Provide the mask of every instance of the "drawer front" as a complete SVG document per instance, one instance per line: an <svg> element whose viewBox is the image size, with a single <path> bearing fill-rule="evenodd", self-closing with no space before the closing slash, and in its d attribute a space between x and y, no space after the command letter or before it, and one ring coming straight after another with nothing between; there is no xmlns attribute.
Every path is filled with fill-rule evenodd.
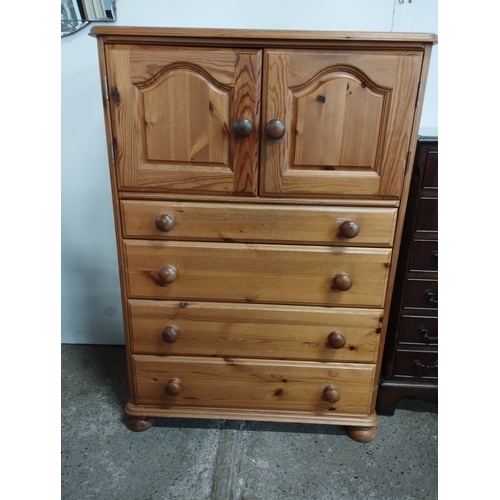
<svg viewBox="0 0 500 500"><path fill-rule="evenodd" d="M306 411L317 413L369 413L375 370L375 365L328 363L267 361L235 358L216 359L211 358L167 357L133 355L132 359L136 385L137 404L170 407L196 407ZM334 396L335 402L327 402L329 394Z"/></svg>
<svg viewBox="0 0 500 500"><path fill-rule="evenodd" d="M406 285L403 306L407 308L438 309L438 280L422 280L408 279Z"/></svg>
<svg viewBox="0 0 500 500"><path fill-rule="evenodd" d="M438 342L438 317L422 316L411 316L403 315L400 322L398 339L400 343L406 343L432 345L436 345Z"/></svg>
<svg viewBox="0 0 500 500"><path fill-rule="evenodd" d="M424 173L422 177L422 183L421 187L425 189L430 189L438 187L438 151L429 151L426 156L425 160Z"/></svg>
<svg viewBox="0 0 500 500"><path fill-rule="evenodd" d="M410 263L410 271L414 271L419 272L419 271L436 272L438 271L438 240L416 240L413 242Z"/></svg>
<svg viewBox="0 0 500 500"><path fill-rule="evenodd" d="M416 231L426 232L427 231L433 232L434 231L438 231L438 198L422 197L419 202L417 214L417 218L415 227Z"/></svg>
<svg viewBox="0 0 500 500"><path fill-rule="evenodd" d="M328 207L305 207L235 204L230 206L214 203L155 202L124 200L121 204L123 231L124 238L189 240L236 241L253 241L327 245L372 246L391 246L393 242L397 210L392 208L350 208ZM357 225L358 233L354 234Z"/></svg>
<svg viewBox="0 0 500 500"><path fill-rule="evenodd" d="M127 304L131 326L131 345L133 353L202 356L289 359L323 361L376 362L380 336L377 332L380 325L382 310L314 308L264 305L190 302L186 306L182 303L170 301L128 300Z"/></svg>
<svg viewBox="0 0 500 500"><path fill-rule="evenodd" d="M129 298L152 298L180 300L205 300L289 304L303 304L383 307L391 253L390 249L359 249L348 247L313 247L274 245L256 245L221 243L162 242L134 240L124 240L127 285ZM344 292L334 285L335 279L347 275L352 287Z"/></svg>
<svg viewBox="0 0 500 500"><path fill-rule="evenodd" d="M438 378L438 352L420 351L409 351L397 350L395 358L394 369L394 375L397 376L411 377L430 378Z"/></svg>

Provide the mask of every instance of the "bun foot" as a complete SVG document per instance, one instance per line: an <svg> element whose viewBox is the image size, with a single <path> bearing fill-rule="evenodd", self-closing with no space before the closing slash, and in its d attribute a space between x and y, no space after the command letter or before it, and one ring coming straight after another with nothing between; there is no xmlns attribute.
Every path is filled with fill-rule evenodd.
<svg viewBox="0 0 500 500"><path fill-rule="evenodd" d="M153 424L156 418L152 417L144 417L126 415L126 424L128 428L133 431L138 432L144 431L150 428Z"/></svg>
<svg viewBox="0 0 500 500"><path fill-rule="evenodd" d="M355 440L359 442L369 442L374 438L376 434L376 430L375 426L370 427L352 426L347 426L346 429L350 437Z"/></svg>

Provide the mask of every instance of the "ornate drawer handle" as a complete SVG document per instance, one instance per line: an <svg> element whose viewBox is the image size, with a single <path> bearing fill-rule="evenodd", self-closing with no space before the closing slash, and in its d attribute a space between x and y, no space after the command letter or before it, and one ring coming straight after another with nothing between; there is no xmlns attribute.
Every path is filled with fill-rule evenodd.
<svg viewBox="0 0 500 500"><path fill-rule="evenodd" d="M434 365L426 365L422 363L419 359L415 359L413 362L414 365L424 368L438 368L438 360L437 360L432 364Z"/></svg>
<svg viewBox="0 0 500 500"><path fill-rule="evenodd" d="M233 125L232 130L235 135L240 138L246 138L251 135L253 129L253 125L251 121L245 118L239 118L234 121Z"/></svg>
<svg viewBox="0 0 500 500"><path fill-rule="evenodd" d="M266 134L269 138L273 140L277 140L281 139L284 135L286 131L286 126L281 120L277 119L272 119L267 123L265 128Z"/></svg>
<svg viewBox="0 0 500 500"><path fill-rule="evenodd" d="M354 221L346 221L341 224L339 231L340 235L345 238L349 238L350 239L356 237L359 233L359 225Z"/></svg>
<svg viewBox="0 0 500 500"><path fill-rule="evenodd" d="M424 292L424 294L428 299L430 302L437 305L439 300L434 298L434 294L430 289L426 289Z"/></svg>
<svg viewBox="0 0 500 500"><path fill-rule="evenodd" d="M344 347L346 343L346 340L344 336L338 331L334 331L332 332L331 332L328 338L328 346L334 349L340 349Z"/></svg>
<svg viewBox="0 0 500 500"><path fill-rule="evenodd" d="M165 392L170 396L176 396L181 392L182 386L181 381L177 378L169 380L165 387Z"/></svg>
<svg viewBox="0 0 500 500"><path fill-rule="evenodd" d="M424 338L425 339L430 342L433 341L438 340L438 336L433 336L429 335L429 331L425 326L421 325L419 328L419 332Z"/></svg>
<svg viewBox="0 0 500 500"><path fill-rule="evenodd" d="M339 273L334 277L333 284L334 288L335 288L341 291L345 291L349 290L352 286L352 280L348 274L344 273Z"/></svg>
<svg viewBox="0 0 500 500"><path fill-rule="evenodd" d="M172 230L174 226L174 221L172 217L170 215L166 214L161 214L156 218L155 223L156 228L160 231L164 232L168 232Z"/></svg>
<svg viewBox="0 0 500 500"><path fill-rule="evenodd" d="M436 250L432 251L430 255L434 258L437 263L438 261L438 252L439 251Z"/></svg>
<svg viewBox="0 0 500 500"><path fill-rule="evenodd" d="M177 277L177 270L174 266L170 265L168 265L164 267L159 271L159 279L165 284L169 284L175 281Z"/></svg>
<svg viewBox="0 0 500 500"><path fill-rule="evenodd" d="M167 343L175 343L179 338L180 334L178 328L172 325L170 325L163 330L162 335L162 340Z"/></svg>

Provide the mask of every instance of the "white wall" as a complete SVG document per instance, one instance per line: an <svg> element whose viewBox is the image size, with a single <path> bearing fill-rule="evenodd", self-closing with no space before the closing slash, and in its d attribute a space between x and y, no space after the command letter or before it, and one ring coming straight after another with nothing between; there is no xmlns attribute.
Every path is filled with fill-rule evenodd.
<svg viewBox="0 0 500 500"><path fill-rule="evenodd" d="M61 289L62 343L122 344L124 340L113 218L99 79L96 40L88 36L89 26L75 34L61 39L61 128L62 132L61 167L62 194L61 199ZM117 0L117 25L142 26L327 30L358 31L430 32L437 34L437 0L365 0L352 1L344 0L254 0L248 9L233 0L140 0ZM420 131L421 134L437 135L437 45L433 54Z"/></svg>

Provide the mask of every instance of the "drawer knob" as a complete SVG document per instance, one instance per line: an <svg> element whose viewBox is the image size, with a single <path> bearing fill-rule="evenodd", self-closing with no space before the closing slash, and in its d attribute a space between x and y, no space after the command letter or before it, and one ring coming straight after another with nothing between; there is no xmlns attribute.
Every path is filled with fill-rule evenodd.
<svg viewBox="0 0 500 500"><path fill-rule="evenodd" d="M340 400L340 395L336 386L330 385L329 385L324 389L323 394L323 399L328 402L331 403L335 403Z"/></svg>
<svg viewBox="0 0 500 500"><path fill-rule="evenodd" d="M180 335L177 327L171 325L165 328L162 333L162 340L167 343L172 343L176 342L179 338Z"/></svg>
<svg viewBox="0 0 500 500"><path fill-rule="evenodd" d="M334 288L335 288L341 291L345 291L349 290L352 286L352 280L348 274L344 273L338 273L334 278L333 282Z"/></svg>
<svg viewBox="0 0 500 500"><path fill-rule="evenodd" d="M161 269L159 273L159 277L162 282L166 284L169 284L175 281L177 277L177 270L174 266L170 265L167 265Z"/></svg>
<svg viewBox="0 0 500 500"><path fill-rule="evenodd" d="M251 135L253 129L253 125L251 121L245 118L239 118L234 121L232 129L235 135L240 138L245 138Z"/></svg>
<svg viewBox="0 0 500 500"><path fill-rule="evenodd" d="M346 221L341 224L339 231L341 236L345 238L350 238L348 239L355 238L359 233L359 225L354 221Z"/></svg>
<svg viewBox="0 0 500 500"><path fill-rule="evenodd" d="M272 119L267 123L265 128L266 134L269 138L273 140L277 140L281 139L284 135L286 131L285 124L281 120L277 119Z"/></svg>
<svg viewBox="0 0 500 500"><path fill-rule="evenodd" d="M332 332L331 332L328 338L328 344L331 348L336 349L340 349L344 347L346 343L345 337L338 331L334 331Z"/></svg>
<svg viewBox="0 0 500 500"><path fill-rule="evenodd" d="M181 392L182 384L181 386L181 381L178 379L172 379L166 384L165 388L165 392L170 396L176 396Z"/></svg>
<svg viewBox="0 0 500 500"><path fill-rule="evenodd" d="M172 230L174 226L174 221L172 217L170 215L166 214L161 214L156 218L155 222L156 228L160 231L164 232L168 232Z"/></svg>

